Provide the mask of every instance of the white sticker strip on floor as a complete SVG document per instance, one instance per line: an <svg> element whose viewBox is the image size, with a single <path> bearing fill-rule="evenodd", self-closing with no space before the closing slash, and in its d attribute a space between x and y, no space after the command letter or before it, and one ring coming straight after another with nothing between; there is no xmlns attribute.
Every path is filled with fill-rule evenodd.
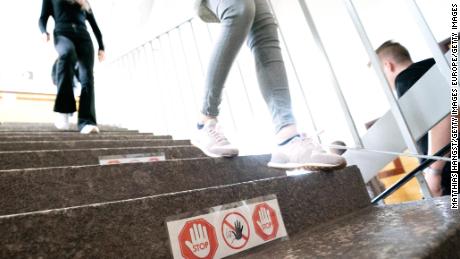
<svg viewBox="0 0 460 259"><path fill-rule="evenodd" d="M142 154L132 154L122 155L104 156L100 156L99 159L99 164L102 165L125 164L123 163L145 163L150 162L165 161L166 159L165 154L163 153L146 153Z"/></svg>
<svg viewBox="0 0 460 259"><path fill-rule="evenodd" d="M211 213L201 215L167 222L167 225L173 257L176 259L215 258L221 258L235 254L283 237L287 237L287 232L282 217L276 196L271 195L269 200L253 199L258 202L244 201L240 202L241 206L221 210L230 206L220 206L210 209Z"/></svg>

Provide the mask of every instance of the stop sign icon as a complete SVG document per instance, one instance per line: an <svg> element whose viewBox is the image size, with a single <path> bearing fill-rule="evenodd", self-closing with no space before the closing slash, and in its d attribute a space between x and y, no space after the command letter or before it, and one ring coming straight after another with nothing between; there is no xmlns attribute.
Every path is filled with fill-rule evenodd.
<svg viewBox="0 0 460 259"><path fill-rule="evenodd" d="M278 232L279 224L275 210L266 203L262 203L255 206L252 218L256 234L265 241L271 240L275 238Z"/></svg>
<svg viewBox="0 0 460 259"><path fill-rule="evenodd" d="M182 256L187 259L199 259L197 258L206 259L212 259L216 253L218 247L218 243L215 228L208 222L204 219L194 219L196 220L187 221L184 226L180 232L178 237Z"/></svg>

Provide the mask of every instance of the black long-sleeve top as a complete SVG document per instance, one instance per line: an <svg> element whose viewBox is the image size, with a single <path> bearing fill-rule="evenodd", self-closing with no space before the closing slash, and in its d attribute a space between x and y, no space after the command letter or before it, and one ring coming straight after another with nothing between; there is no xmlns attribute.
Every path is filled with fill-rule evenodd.
<svg viewBox="0 0 460 259"><path fill-rule="evenodd" d="M49 17L52 16L55 21L55 33L63 33L76 32L80 30L86 31L86 21L87 19L96 37L99 46L99 50L104 50L104 46L102 38L102 34L97 24L92 10L88 11L82 9L80 5L76 2L72 3L66 0L43 0L42 9L39 21L39 27L42 33L47 33L46 28L47 22Z"/></svg>

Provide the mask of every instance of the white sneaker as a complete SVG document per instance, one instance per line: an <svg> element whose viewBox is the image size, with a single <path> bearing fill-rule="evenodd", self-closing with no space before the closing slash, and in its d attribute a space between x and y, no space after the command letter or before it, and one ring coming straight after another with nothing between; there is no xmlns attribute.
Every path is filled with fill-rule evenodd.
<svg viewBox="0 0 460 259"><path fill-rule="evenodd" d="M271 161L268 164L269 167L284 169L299 169L328 171L332 170L341 169L346 166L346 160L339 155L326 153L323 149L310 138L297 136L285 145L277 146L272 153Z"/></svg>
<svg viewBox="0 0 460 259"><path fill-rule="evenodd" d="M213 119L207 121L202 129L199 129L196 137L191 140L192 144L199 148L207 155L211 157L233 157L238 155L239 150L231 144L220 130L217 124L217 120Z"/></svg>
<svg viewBox="0 0 460 259"><path fill-rule="evenodd" d="M86 125L81 129L80 133L83 134L89 134L93 133L95 134L100 132L99 128L95 125Z"/></svg>
<svg viewBox="0 0 460 259"><path fill-rule="evenodd" d="M70 128L70 122L69 124L70 117L73 115L70 113L56 113L56 117L55 122L54 124L57 129L62 130L69 130Z"/></svg>

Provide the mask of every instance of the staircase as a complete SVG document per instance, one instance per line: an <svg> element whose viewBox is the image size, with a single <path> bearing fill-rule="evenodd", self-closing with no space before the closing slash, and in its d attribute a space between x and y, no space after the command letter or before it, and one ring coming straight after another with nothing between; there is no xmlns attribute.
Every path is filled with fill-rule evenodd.
<svg viewBox="0 0 460 259"><path fill-rule="evenodd" d="M169 240L165 220L179 214L198 211L215 206L275 194L277 198L290 240L279 240L239 254L233 257L259 258L460 258L460 212L450 209L450 197L391 206L371 206L360 171L355 165L342 170L326 173L316 172L287 177L285 171L265 167L270 155L238 157L231 159L207 157L187 140L173 140L171 136L158 136L115 127L101 126L101 134L85 136L75 131L57 132L50 124L28 124L9 123L0 125L0 258L171 258ZM157 162L105 165L98 164L100 156L151 153L163 152L167 160Z"/></svg>

